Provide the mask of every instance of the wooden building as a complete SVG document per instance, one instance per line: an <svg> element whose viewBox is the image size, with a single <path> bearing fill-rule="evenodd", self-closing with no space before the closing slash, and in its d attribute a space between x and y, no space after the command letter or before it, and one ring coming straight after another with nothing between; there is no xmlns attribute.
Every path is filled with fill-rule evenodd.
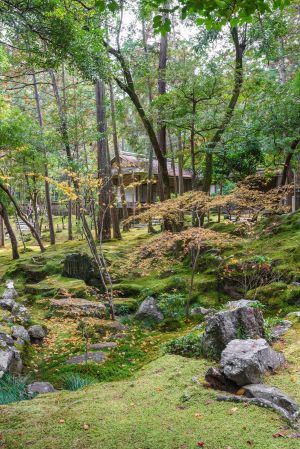
<svg viewBox="0 0 300 449"><path fill-rule="evenodd" d="M121 167L126 198L128 208L132 210L138 202L142 204L147 202L147 185L149 162L147 157L129 153L123 153L120 155L121 163ZM172 193L178 192L179 178L179 168L176 163L175 167L169 159L167 165ZM156 202L159 196L158 189L158 161L154 158L153 164L152 203ZM182 170L183 190L185 192L192 189L192 175L190 170L184 169ZM111 159L113 185L118 186L118 172L115 158ZM121 208L121 200L120 193L118 190L118 204Z"/></svg>

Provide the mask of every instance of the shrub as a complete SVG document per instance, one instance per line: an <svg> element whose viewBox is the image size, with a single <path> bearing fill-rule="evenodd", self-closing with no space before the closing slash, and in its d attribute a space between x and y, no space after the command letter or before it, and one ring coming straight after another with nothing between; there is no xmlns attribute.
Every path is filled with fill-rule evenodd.
<svg viewBox="0 0 300 449"><path fill-rule="evenodd" d="M0 381L0 404L2 405L24 400L33 399L34 395L28 393L26 383L26 378L22 377L15 377L10 374L5 374Z"/></svg>
<svg viewBox="0 0 300 449"><path fill-rule="evenodd" d="M158 300L158 304L160 309L166 318L180 318L184 316L185 312L184 308L186 300L185 296L181 293L164 293L159 296Z"/></svg>
<svg viewBox="0 0 300 449"><path fill-rule="evenodd" d="M191 332L184 336L175 339L167 343L164 348L166 353L182 355L188 357L199 357L203 356L203 349L201 341L201 335L197 332Z"/></svg>
<svg viewBox="0 0 300 449"><path fill-rule="evenodd" d="M75 391L85 387L86 386L90 385L95 383L95 379L91 377L84 377L78 374L72 373L68 374L66 374L63 378L63 387L68 390L71 391Z"/></svg>
<svg viewBox="0 0 300 449"><path fill-rule="evenodd" d="M183 326L183 322L178 318L167 318L159 324L158 327L161 331L174 331L182 327Z"/></svg>

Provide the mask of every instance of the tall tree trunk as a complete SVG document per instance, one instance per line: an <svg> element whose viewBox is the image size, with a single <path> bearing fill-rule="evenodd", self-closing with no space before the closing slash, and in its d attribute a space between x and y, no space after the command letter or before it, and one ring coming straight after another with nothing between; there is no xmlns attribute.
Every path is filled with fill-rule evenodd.
<svg viewBox="0 0 300 449"><path fill-rule="evenodd" d="M73 203L71 199L69 199L68 202L68 240L71 241L73 240L73 222L72 218L73 207ZM71 187L71 182L69 178L68 181L68 186Z"/></svg>
<svg viewBox="0 0 300 449"><path fill-rule="evenodd" d="M168 38L168 33L164 34L166 35L161 35L160 42L159 62L158 73L158 92L159 96L166 94L166 72L167 60ZM167 152L166 126L163 121L161 116L159 113L158 124L158 140L161 152L165 157ZM159 179L160 197L163 201L165 198L164 184L162 179L160 167L159 168Z"/></svg>
<svg viewBox="0 0 300 449"><path fill-rule="evenodd" d="M128 213L127 204L122 172L120 155L119 150L119 146L117 132L115 105L114 95L112 83L109 83L110 97L111 111L111 115L113 134L113 141L114 153L117 167L118 177L118 186L120 193L121 201L122 205L123 219L124 223L123 224L123 231L129 231L129 225L125 222L128 218Z"/></svg>
<svg viewBox="0 0 300 449"><path fill-rule="evenodd" d="M231 30L231 35L234 43L235 51L235 69L234 73L235 79L232 94L222 122L208 146L206 154L203 187L203 192L209 193L212 181L213 167L213 153L232 118L241 90L243 82L243 56L246 46L246 40L245 35L240 42L238 27L233 27Z"/></svg>
<svg viewBox="0 0 300 449"><path fill-rule="evenodd" d="M36 76L34 71L33 73L33 79L36 107L39 125L40 127L42 141L44 157L45 158L44 167L44 183L45 193L46 207L48 219L50 238L50 244L53 245L55 244L55 233L53 219L51 198L49 184L48 180L49 176L48 170L47 157L46 149L44 143L43 119L42 112L40 102L40 98L38 90Z"/></svg>
<svg viewBox="0 0 300 449"><path fill-rule="evenodd" d="M99 234L98 236L99 240L109 240L111 237L111 222L109 210L110 190L111 181L109 178L109 169L108 165L110 162L107 157L107 140L106 133L107 129L106 124L105 101L105 86L103 81L98 80L96 83L96 105L97 127L99 135L97 142L97 156L98 178L100 183L98 200L99 202L99 217L98 221L99 223L98 230Z"/></svg>
<svg viewBox="0 0 300 449"><path fill-rule="evenodd" d="M3 220L11 242L12 251L12 255L13 259L19 259L18 246L16 237L11 225L10 222L7 211L3 203L1 201L0 203L0 210L1 220Z"/></svg>
<svg viewBox="0 0 300 449"><path fill-rule="evenodd" d="M190 151L191 157L192 177L192 188L194 191L197 187L196 177L197 175L196 170L195 149L195 119L197 102L196 102L195 98L193 98L192 105L192 122L190 138Z"/></svg>

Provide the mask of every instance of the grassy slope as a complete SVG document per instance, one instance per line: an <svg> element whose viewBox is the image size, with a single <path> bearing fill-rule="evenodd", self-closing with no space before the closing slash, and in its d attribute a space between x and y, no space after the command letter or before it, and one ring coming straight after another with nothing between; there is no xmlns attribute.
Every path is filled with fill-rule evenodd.
<svg viewBox="0 0 300 449"><path fill-rule="evenodd" d="M163 356L138 372L136 376L127 381L113 382L89 387L76 393L61 392L40 397L31 401L0 407L0 421L3 447L10 449L32 448L37 449L189 449L197 448L197 441L204 441L206 449L245 449L249 447L259 449L295 449L299 447L299 439L275 439L272 435L279 431L285 424L276 414L271 411L252 406L246 407L240 404L219 403L214 400L216 393L192 382L191 378L196 375L201 381L209 363L208 361L183 358L179 356ZM300 402L300 373L296 361L300 354L299 324L287 335L286 353L291 363L288 371L269 377L266 382L282 387L291 394ZM84 430L84 424L88 424L89 430Z"/></svg>

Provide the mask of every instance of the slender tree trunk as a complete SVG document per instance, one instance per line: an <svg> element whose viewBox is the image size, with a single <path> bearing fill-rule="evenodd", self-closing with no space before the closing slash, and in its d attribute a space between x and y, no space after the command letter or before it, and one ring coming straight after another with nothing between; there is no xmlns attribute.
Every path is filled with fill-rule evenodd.
<svg viewBox="0 0 300 449"><path fill-rule="evenodd" d="M178 137L178 168L179 172L178 183L178 191L179 195L182 195L184 192L183 172L183 147L182 143L181 132L179 132Z"/></svg>
<svg viewBox="0 0 300 449"><path fill-rule="evenodd" d="M55 244L55 233L53 220L52 207L51 199L50 190L48 179L49 177L47 159L47 155L46 150L44 144L43 119L41 107L40 102L40 98L38 90L36 76L33 71L33 79L36 107L38 119L39 124L41 133L43 149L44 156L45 160L44 167L44 183L45 193L46 207L48 219L50 238L50 244L53 245Z"/></svg>
<svg viewBox="0 0 300 449"><path fill-rule="evenodd" d="M68 202L68 240L71 241L73 240L73 222L72 218L73 207L73 203L71 199L69 199ZM68 186L71 187L71 182L69 178L68 181Z"/></svg>
<svg viewBox="0 0 300 449"><path fill-rule="evenodd" d="M98 200L99 204L99 220L98 232L101 233L103 240L109 240L111 237L111 221L109 211L110 189L111 180L109 178L108 166L109 162L107 156L106 118L105 107L105 86L103 81L98 80L96 83L96 96L97 128L99 135L97 142L97 154L98 178L100 183ZM102 225L104 229L101 229ZM99 241L100 239L100 234L99 235Z"/></svg>
<svg viewBox="0 0 300 449"><path fill-rule="evenodd" d="M125 222L128 218L128 213L125 189L123 181L123 176L122 172L120 155L119 150L119 146L117 132L115 105L114 95L112 83L110 81L109 85L110 95L111 110L111 114L113 134L113 139L114 153L117 167L118 177L118 186L120 193L122 206L123 218L124 223L123 224L123 231L129 231L129 225Z"/></svg>
<svg viewBox="0 0 300 449"><path fill-rule="evenodd" d="M174 151L170 130L168 134L169 136L169 143L171 155L171 160L173 175L174 188L174 192L177 198L178 193L177 182L176 169L175 160L175 156Z"/></svg>
<svg viewBox="0 0 300 449"><path fill-rule="evenodd" d="M241 90L243 82L243 56L246 46L245 38L244 37L240 43L238 28L233 26L231 33L235 48L235 78L234 85L231 97L225 113L224 119L212 139L208 146L206 154L203 187L203 192L209 193L212 181L213 167L213 153L216 147L219 143L226 129L232 118Z"/></svg>
<svg viewBox="0 0 300 449"><path fill-rule="evenodd" d="M195 150L195 122L196 108L197 104L195 99L193 99L192 104L192 122L190 140L190 151L191 157L192 177L192 189L196 191L197 185L196 178L197 174L196 171Z"/></svg>
<svg viewBox="0 0 300 449"><path fill-rule="evenodd" d="M165 198L170 198L170 186L167 165L167 161L165 156L162 152L155 132L152 124L144 109L136 92L132 76L127 63L124 58L121 52L111 47L107 43L103 42L108 47L108 52L114 56L120 63L125 80L125 83L119 78L115 76L114 79L120 88L128 95L135 107L138 113L146 131L158 161L161 172L162 181L164 185L164 192Z"/></svg>
<svg viewBox="0 0 300 449"><path fill-rule="evenodd" d="M2 216L0 214L0 247L4 247L5 245L5 239L4 228L4 224Z"/></svg>
<svg viewBox="0 0 300 449"><path fill-rule="evenodd" d="M164 34L166 35L161 35L160 42L159 62L158 73L158 92L159 96L166 94L166 72L167 60L168 38L168 33ZM158 140L161 152L165 157L167 152L166 126L163 121L161 114L159 114L158 123ZM160 196L161 200L165 199L164 183L161 174L160 166L158 171L159 181Z"/></svg>
<svg viewBox="0 0 300 449"><path fill-rule="evenodd" d="M11 242L12 251L12 255L13 259L19 259L18 246L16 237L11 225L10 222L7 212L6 208L2 202L0 202L0 211L1 219L3 220Z"/></svg>

